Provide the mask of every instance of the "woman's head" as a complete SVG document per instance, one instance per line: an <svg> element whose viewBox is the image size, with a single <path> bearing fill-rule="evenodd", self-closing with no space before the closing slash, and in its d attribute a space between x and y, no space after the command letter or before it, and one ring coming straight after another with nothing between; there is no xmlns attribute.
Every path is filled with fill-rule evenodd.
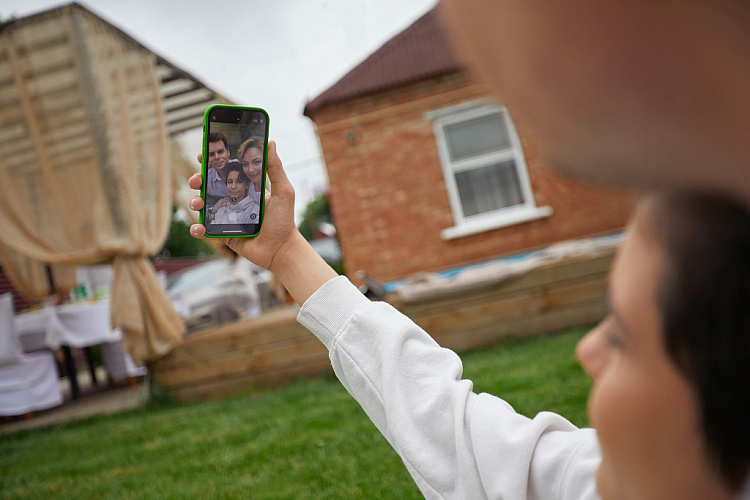
<svg viewBox="0 0 750 500"><path fill-rule="evenodd" d="M658 297L667 351L678 368L690 381L699 396L700 410L707 443L717 460L720 472L735 485L743 481L750 465L750 331L750 212L741 204L710 195L672 193L654 198L645 224L668 258L662 268Z"/></svg>
<svg viewBox="0 0 750 500"><path fill-rule="evenodd" d="M597 479L601 494L605 497L673 498L679 497L719 498L737 491L748 474L750 448L750 378L747 373L750 348L750 212L742 206L716 196L691 193L669 193L645 198L639 205L626 240L616 257L610 278L610 316L579 343L578 359L596 382L589 403L590 419L598 432L603 458Z"/></svg>
<svg viewBox="0 0 750 500"><path fill-rule="evenodd" d="M229 163L227 167L227 177L226 182L227 190L233 204L238 202L245 198L250 181L239 164L235 162L236 163Z"/></svg>
<svg viewBox="0 0 750 500"><path fill-rule="evenodd" d="M262 181L264 148L263 150L263 141L259 138L251 137L240 145L237 156L244 172L249 179L253 182L256 190L260 190Z"/></svg>

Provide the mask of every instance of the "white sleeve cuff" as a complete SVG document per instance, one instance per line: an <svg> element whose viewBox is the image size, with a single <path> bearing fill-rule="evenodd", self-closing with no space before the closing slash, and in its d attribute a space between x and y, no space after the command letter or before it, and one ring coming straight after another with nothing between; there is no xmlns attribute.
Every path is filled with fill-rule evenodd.
<svg viewBox="0 0 750 500"><path fill-rule="evenodd" d="M371 303L345 276L339 276L328 281L303 303L297 318L298 322L307 328L330 350L335 337L353 314Z"/></svg>

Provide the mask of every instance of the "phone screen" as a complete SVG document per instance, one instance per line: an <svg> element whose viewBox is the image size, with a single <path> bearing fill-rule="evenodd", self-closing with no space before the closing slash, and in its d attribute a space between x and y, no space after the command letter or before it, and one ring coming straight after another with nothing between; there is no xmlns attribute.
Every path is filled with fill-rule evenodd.
<svg viewBox="0 0 750 500"><path fill-rule="evenodd" d="M201 193L204 200L204 209L199 213L208 237L252 237L259 233L264 213L266 170L269 119L266 111L259 108L223 105L212 105L204 113L203 159L202 166L203 183Z"/></svg>

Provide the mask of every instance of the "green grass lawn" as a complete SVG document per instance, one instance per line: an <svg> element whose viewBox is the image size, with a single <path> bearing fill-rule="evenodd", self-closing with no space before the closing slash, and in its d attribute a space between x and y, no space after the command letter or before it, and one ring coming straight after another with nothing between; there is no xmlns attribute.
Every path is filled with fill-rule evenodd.
<svg viewBox="0 0 750 500"><path fill-rule="evenodd" d="M317 498L422 498L399 458L333 376L311 380L300 380L281 389L204 403L186 405L156 400L143 409L45 428L0 435L0 498L59 499L146 498L150 499L215 498L292 499ZM574 330L561 335L520 341L504 341L489 349L462 354L465 378L473 380L475 391L501 395L520 412L531 417L543 409L561 413L579 426L587 424L585 402L591 384L574 359L574 347L584 330Z"/></svg>

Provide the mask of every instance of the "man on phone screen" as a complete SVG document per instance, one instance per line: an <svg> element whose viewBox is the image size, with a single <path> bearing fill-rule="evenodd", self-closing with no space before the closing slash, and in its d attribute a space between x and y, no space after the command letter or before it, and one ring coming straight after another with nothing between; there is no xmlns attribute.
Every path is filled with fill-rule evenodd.
<svg viewBox="0 0 750 500"><path fill-rule="evenodd" d="M206 205L208 209L221 199L229 197L226 185L227 169L227 164L238 161L229 159L230 153L226 137L221 132L214 132L209 134L208 139L208 149L207 153L209 170L207 171L206 188Z"/></svg>

